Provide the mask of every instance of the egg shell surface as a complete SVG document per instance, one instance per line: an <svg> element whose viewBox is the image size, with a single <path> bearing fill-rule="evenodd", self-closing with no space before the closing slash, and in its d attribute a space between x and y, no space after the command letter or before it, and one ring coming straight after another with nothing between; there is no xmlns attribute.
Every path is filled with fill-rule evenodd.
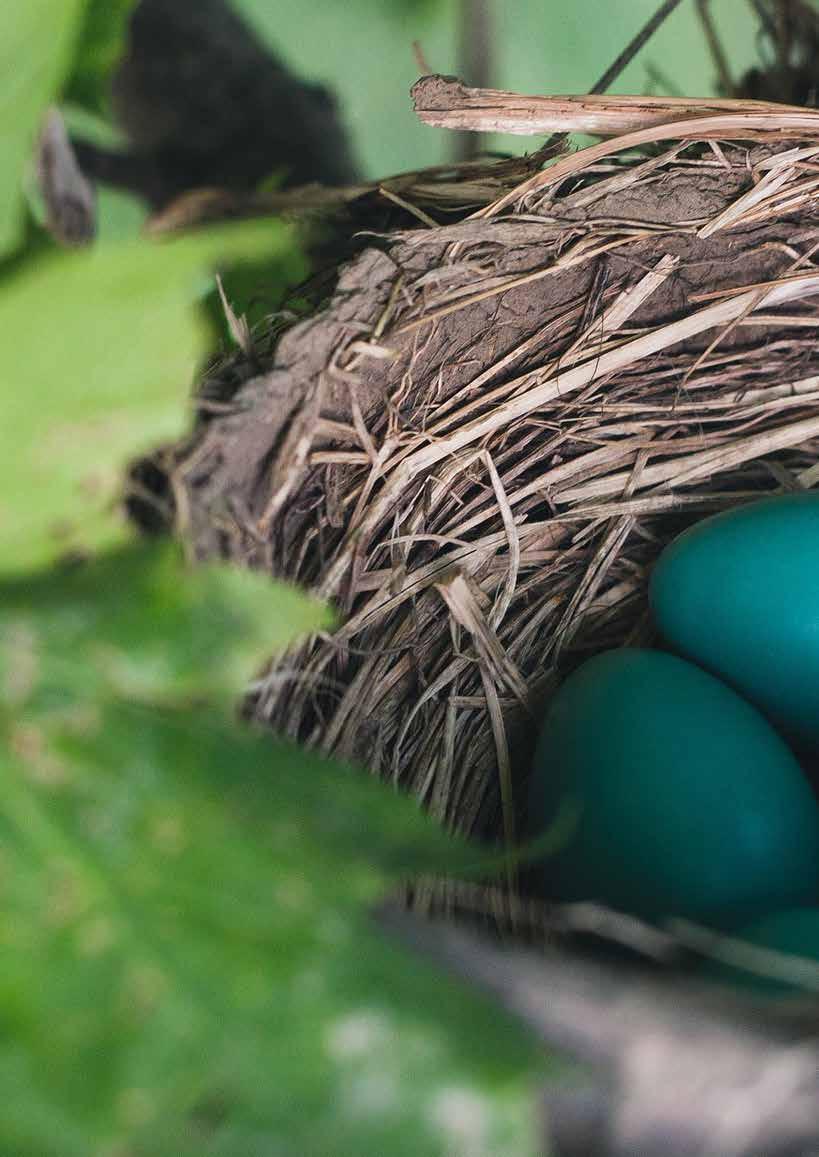
<svg viewBox="0 0 819 1157"><path fill-rule="evenodd" d="M650 586L650 604L657 627L671 649L722 678L751 701L798 743L819 748L819 492L777 496L750 503L701 521L678 537L662 554L654 570Z"/></svg>
<svg viewBox="0 0 819 1157"><path fill-rule="evenodd" d="M564 901L593 900L652 920L673 914L727 929L773 908L811 903L817 896L819 876L819 809L794 755L762 715L724 684L689 662L659 651L624 649L603 653L585 663L566 680L549 705L538 743L528 797L530 831L543 832L556 818L562 801L578 806L577 822L560 853L545 858L538 870L547 896Z"/></svg>

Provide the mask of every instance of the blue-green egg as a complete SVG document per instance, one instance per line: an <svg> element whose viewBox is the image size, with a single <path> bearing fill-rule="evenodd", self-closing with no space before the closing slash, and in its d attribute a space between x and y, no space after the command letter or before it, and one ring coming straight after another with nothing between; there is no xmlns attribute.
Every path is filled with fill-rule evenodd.
<svg viewBox="0 0 819 1157"><path fill-rule="evenodd" d="M766 498L704 520L686 531L664 551L653 573L650 590L651 608L660 633L675 652L699 664L731 684L799 743L819 747L819 494L807 493Z"/></svg>
<svg viewBox="0 0 819 1157"><path fill-rule="evenodd" d="M819 907L781 910L771 913L731 935L753 947L771 950L800 960L790 962L795 968L795 974L789 977L775 970L767 972L743 967L738 958L735 964L710 962L703 969L708 977L772 993L811 991L815 994L819 985Z"/></svg>
<svg viewBox="0 0 819 1157"><path fill-rule="evenodd" d="M727 929L772 908L813 902L819 890L819 810L795 757L764 717L731 689L695 665L661 651L621 649L594 657L570 676L550 703L539 739L529 790L529 819L532 832L547 830L565 804L578 809L575 821L559 854L544 858L539 870L546 894L557 900L592 900L651 919L677 915Z"/></svg>

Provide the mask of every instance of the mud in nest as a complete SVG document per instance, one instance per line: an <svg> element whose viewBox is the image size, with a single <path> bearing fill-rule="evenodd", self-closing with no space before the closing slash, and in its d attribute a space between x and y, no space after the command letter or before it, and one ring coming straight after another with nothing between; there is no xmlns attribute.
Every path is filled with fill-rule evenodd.
<svg viewBox="0 0 819 1157"><path fill-rule="evenodd" d="M510 841L520 834L529 754L544 703L564 673L588 655L610 647L653 642L645 606L648 574L663 545L693 520L768 493L812 488L819 482L819 292L816 146L787 141L771 145L679 143L667 150L604 159L507 201L503 211L390 233L341 270L333 297L317 314L288 328L271 343L258 333L255 372L240 355L215 367L199 386L200 421L188 442L165 456L177 532L198 558L227 557L303 585L338 604L341 629L273 662L252 688L247 710L276 731L361 764L419 797L427 809L454 830Z"/></svg>

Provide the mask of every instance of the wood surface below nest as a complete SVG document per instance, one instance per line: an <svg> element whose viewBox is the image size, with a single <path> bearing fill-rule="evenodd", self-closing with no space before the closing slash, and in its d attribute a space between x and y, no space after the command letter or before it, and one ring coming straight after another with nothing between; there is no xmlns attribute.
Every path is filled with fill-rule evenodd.
<svg viewBox="0 0 819 1157"><path fill-rule="evenodd" d="M793 140L775 144L679 142L619 159L592 152L559 181L541 181L502 213L392 234L342 270L327 308L288 329L253 371L240 355L215 368L199 386L199 425L169 465L178 532L198 557L226 556L305 585L339 604L341 629L273 662L252 690L248 710L276 730L365 766L415 793L430 811L453 829L511 840L521 832L520 798L538 718L556 680L586 655L627 642L651 642L645 599L647 575L663 544L694 519L765 493L811 487L819 480L819 293L816 143Z"/></svg>

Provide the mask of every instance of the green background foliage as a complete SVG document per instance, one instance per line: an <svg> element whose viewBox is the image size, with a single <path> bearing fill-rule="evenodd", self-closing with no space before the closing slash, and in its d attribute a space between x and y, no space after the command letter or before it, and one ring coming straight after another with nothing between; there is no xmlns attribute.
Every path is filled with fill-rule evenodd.
<svg viewBox="0 0 819 1157"><path fill-rule="evenodd" d="M372 177L451 159L452 139L445 131L423 127L412 112L407 93L419 74L411 46L417 39L433 72L458 74L458 0L314 0L308 6L297 0L235 0L238 7L301 74L326 82L337 91L363 168ZM657 7L659 0L497 0L493 6L495 26L495 86L531 93L579 93L591 87ZM617 92L645 92L652 84L646 67L654 64L683 95L709 95L715 92L715 76L706 52L693 0L685 0L612 89ZM733 64L739 72L754 60L756 30L747 0L719 0L711 6ZM518 153L535 147L531 138L507 137L491 140L490 145Z"/></svg>
<svg viewBox="0 0 819 1157"><path fill-rule="evenodd" d="M288 231L278 222L260 221L194 234L170 241L133 240L73 254L53 253L28 261L0 297L0 333L14 335L4 353L4 420L0 427L0 531L9 546L0 562L0 571L39 562L57 550L100 545L123 533L111 510L125 458L181 434L191 421L183 403L208 338L200 315L191 310L191 302L212 286L206 272L218 260L269 256L272 273L282 280L299 275L303 268ZM19 478L29 479L29 502L21 501Z"/></svg>
<svg viewBox="0 0 819 1157"><path fill-rule="evenodd" d="M328 84L337 94L363 176L375 177L452 159L452 135L423 126L413 114L408 94L419 73L412 46L418 40L433 71L459 73L458 25L460 0L316 0L307 5L298 0L235 0L235 4L270 46L302 76ZM494 7L494 85L534 93L577 93L589 89L656 8L656 0L601 3L597 0L496 0ZM716 80L692 0L685 0L613 87L616 92L674 91L684 95L708 95L716 92ZM104 68L116 54L116 37L127 0L106 4L97 0L89 5L86 25L95 35L79 56L67 91L70 99L98 112L107 109ZM720 0L711 8L737 76L756 59L756 29L747 0ZM101 227L106 236L130 236L137 228L143 212L135 199L103 189L101 199ZM493 137L486 146L518 154L535 146L533 138ZM101 34L114 34L107 43Z"/></svg>

